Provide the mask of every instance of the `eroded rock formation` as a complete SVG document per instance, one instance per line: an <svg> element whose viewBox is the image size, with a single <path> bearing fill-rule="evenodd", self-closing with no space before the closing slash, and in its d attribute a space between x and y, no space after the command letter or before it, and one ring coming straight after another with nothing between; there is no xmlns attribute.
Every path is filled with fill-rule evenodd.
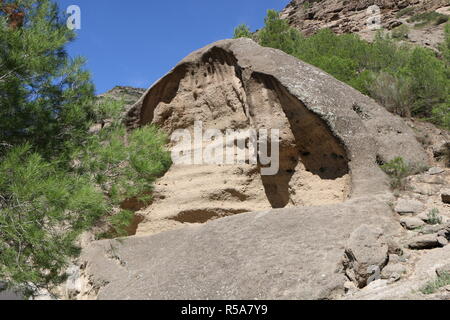
<svg viewBox="0 0 450 320"><path fill-rule="evenodd" d="M402 25L410 27L406 41L436 50L444 38L444 21L437 25L433 23L416 28L409 18L418 14L435 11L441 14L450 15L450 7L448 1L444 0L354 0L350 1L340 0L292 0L282 12L281 17L287 20L289 24L308 36L313 34L322 29L329 28L338 34L349 33L357 34L366 40L373 40L378 29L369 28L371 22L379 23L381 28L386 31L392 30ZM375 4L380 10L373 13L368 9Z"/></svg>
<svg viewBox="0 0 450 320"><path fill-rule="evenodd" d="M399 251L389 241L392 236L401 233L401 226L389 206L394 200L387 177L379 167L379 163L400 156L413 165L428 162L427 154L402 119L391 114L372 100L320 70L278 50L261 47L249 39L219 41L191 54L148 90L129 112L126 122L130 129L153 123L158 125L170 135L177 129L194 130L195 121L203 121L204 129L280 129L280 171L274 176L262 176L260 164L219 165L209 164L174 166L156 183L154 204L138 213L144 218L137 231L138 237L94 242L84 251L81 262L85 284L82 295L104 299L282 299L339 298L345 291L345 284L351 279L361 288L367 279L367 271L362 269L379 250L380 245L369 246L374 252L356 253L355 260L348 264L349 237L362 225L377 234L383 233L383 259L376 263L381 269L386 263L386 249L390 253ZM353 279L348 274L357 274Z"/></svg>
<svg viewBox="0 0 450 320"><path fill-rule="evenodd" d="M257 129L280 129L280 171L274 176L260 175L260 165L242 164L231 166L209 165L174 166L157 184L154 204L139 213L145 220L139 226L137 235L151 234L180 227L187 223L202 223L211 219L246 212L296 206L322 205L342 202L352 195L383 190L386 185L375 159L386 161L405 152L407 160L417 163L426 161L423 151L415 139L411 139L411 130L400 121L371 100L319 70L279 51L260 47L250 40L240 40L219 42L189 56L144 94L143 98L130 110L127 123L130 129L151 123L158 125L170 135L177 129L188 129L193 134L195 121L202 121L204 129L232 130Z"/></svg>

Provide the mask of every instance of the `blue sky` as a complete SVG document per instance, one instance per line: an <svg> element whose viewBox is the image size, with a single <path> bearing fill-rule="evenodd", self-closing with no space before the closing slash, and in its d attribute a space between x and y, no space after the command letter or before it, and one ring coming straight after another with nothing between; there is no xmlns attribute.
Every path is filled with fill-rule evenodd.
<svg viewBox="0 0 450 320"><path fill-rule="evenodd" d="M290 0L229 0L225 1L211 0L95 0L57 0L61 10L65 10L70 5L78 5L81 9L81 30L77 31L78 39L68 47L71 56L84 56L88 59L87 68L91 71L98 93L102 93L117 85L125 85L146 88L166 73L179 61L191 52L212 42L232 37L234 28L241 23L247 23L253 30L261 27L267 10L271 9L282 10Z"/></svg>

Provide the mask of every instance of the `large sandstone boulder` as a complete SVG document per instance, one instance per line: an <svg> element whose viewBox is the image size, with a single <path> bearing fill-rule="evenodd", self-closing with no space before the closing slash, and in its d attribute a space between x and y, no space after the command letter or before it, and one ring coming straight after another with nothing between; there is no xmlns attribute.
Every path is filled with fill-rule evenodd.
<svg viewBox="0 0 450 320"><path fill-rule="evenodd" d="M379 167L379 163L401 156L410 163L425 163L428 157L402 119L391 114L371 99L320 70L278 50L261 47L249 39L219 41L191 54L148 90L128 113L127 124L130 129L154 123L170 135L178 129L195 130L194 123L201 120L205 129L280 129L280 171L274 176L261 175L262 165L249 163L226 165L211 164L175 165L156 183L154 204L138 213L143 219L138 228L136 236L121 240L94 242L82 255L83 276L90 287L82 295L104 299L282 299L311 299L336 297L344 292L344 284L348 280L343 259L350 235L362 225L370 225L376 232L374 250L379 250L381 258L373 262L365 259L368 255L358 249L356 259L360 266L385 264L385 242L377 243L378 235L383 232L383 239L402 230L389 205L393 200L388 178ZM367 279L366 271L354 264L358 275L353 279L360 287Z"/></svg>
<svg viewBox="0 0 450 320"><path fill-rule="evenodd" d="M262 47L248 39L218 41L191 54L147 91L128 114L127 123L130 129L152 123L158 125L170 135L178 129L186 129L193 133L195 121L203 121L203 129L232 130L258 129L280 129L280 171L274 176L260 175L260 165L240 164L223 166L207 164L175 166L157 183L154 204L140 213L145 220L138 228L137 234L146 235L177 228L190 223L202 223L209 220L240 213L277 208L332 204L363 195L383 193L389 189L385 175L377 165L399 156L412 163L426 163L427 156L410 129L402 119L391 114L372 100L320 70L278 50Z"/></svg>

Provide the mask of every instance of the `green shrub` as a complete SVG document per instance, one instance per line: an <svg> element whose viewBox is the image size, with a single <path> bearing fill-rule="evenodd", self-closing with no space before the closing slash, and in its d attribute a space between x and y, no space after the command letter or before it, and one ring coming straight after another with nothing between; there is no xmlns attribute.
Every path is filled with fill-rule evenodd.
<svg viewBox="0 0 450 320"><path fill-rule="evenodd" d="M79 174L90 176L108 197L113 205L118 205L126 199L134 197L141 197L143 201L149 201L145 193L152 190L153 182L159 177L164 174L171 164L170 153L165 149L166 137L154 125L135 130L127 134L125 127L120 124L103 130L98 134L92 136L84 147L76 152L74 156L78 165L76 169Z"/></svg>
<svg viewBox="0 0 450 320"><path fill-rule="evenodd" d="M413 174L413 170L411 166L404 161L402 157L398 157L381 166L384 172L391 177L391 187L394 189L403 189L405 185L405 178Z"/></svg>
<svg viewBox="0 0 450 320"><path fill-rule="evenodd" d="M440 50L445 62L446 62L448 68L450 68L450 23L447 23L445 27L445 31L444 35L445 35L444 39L445 39L443 43L441 44L440 49Z"/></svg>
<svg viewBox="0 0 450 320"><path fill-rule="evenodd" d="M431 281L428 283L423 287L422 287L420 291L424 294L428 295L437 292L439 289L447 286L450 285L450 274L446 273L444 273L444 274L440 276L435 280Z"/></svg>
<svg viewBox="0 0 450 320"><path fill-rule="evenodd" d="M406 15L411 15L414 11L415 9L412 7L408 7L403 9L402 9L397 12L396 17L399 18L400 18Z"/></svg>
<svg viewBox="0 0 450 320"><path fill-rule="evenodd" d="M61 272L66 266L67 258L75 255L77 251L74 242L77 236L92 225L108 209L103 196L88 179L61 171L57 164L44 161L40 155L32 152L29 145L12 148L0 163L0 278L10 284L19 286L25 290L27 294L32 294L35 288L49 288L60 283L64 278Z"/></svg>
<svg viewBox="0 0 450 320"><path fill-rule="evenodd" d="M440 24L445 23L449 20L448 16L434 11L430 12L428 12L417 14L408 19L408 23L409 21L411 23L416 22L416 27L422 27L432 23L436 25Z"/></svg>
<svg viewBox="0 0 450 320"><path fill-rule="evenodd" d="M242 24L235 28L234 33L234 39L243 38L252 38L252 34L248 26L244 24Z"/></svg>
<svg viewBox="0 0 450 320"><path fill-rule="evenodd" d="M427 216L428 216L428 223L432 225L437 225L442 224L443 221L441 215L440 217L440 213L438 209L434 208L429 212Z"/></svg>

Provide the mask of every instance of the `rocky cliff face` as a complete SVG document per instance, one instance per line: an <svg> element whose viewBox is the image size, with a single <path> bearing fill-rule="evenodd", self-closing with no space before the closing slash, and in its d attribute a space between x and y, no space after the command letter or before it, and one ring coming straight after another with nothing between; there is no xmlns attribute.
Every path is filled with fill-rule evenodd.
<svg viewBox="0 0 450 320"><path fill-rule="evenodd" d="M443 41L443 25L450 13L450 3L446 0L357 0L353 1L339 0L293 0L281 13L282 18L286 19L290 25L298 29L306 35L310 35L324 28L329 28L338 34L347 33L354 33L360 35L363 39L372 40L376 33L373 23L379 24L381 28L391 32L402 25L408 28L406 34L402 36L406 41L434 49ZM417 15L426 13L434 13L435 16L421 17ZM374 5L378 6L379 10L368 9Z"/></svg>

